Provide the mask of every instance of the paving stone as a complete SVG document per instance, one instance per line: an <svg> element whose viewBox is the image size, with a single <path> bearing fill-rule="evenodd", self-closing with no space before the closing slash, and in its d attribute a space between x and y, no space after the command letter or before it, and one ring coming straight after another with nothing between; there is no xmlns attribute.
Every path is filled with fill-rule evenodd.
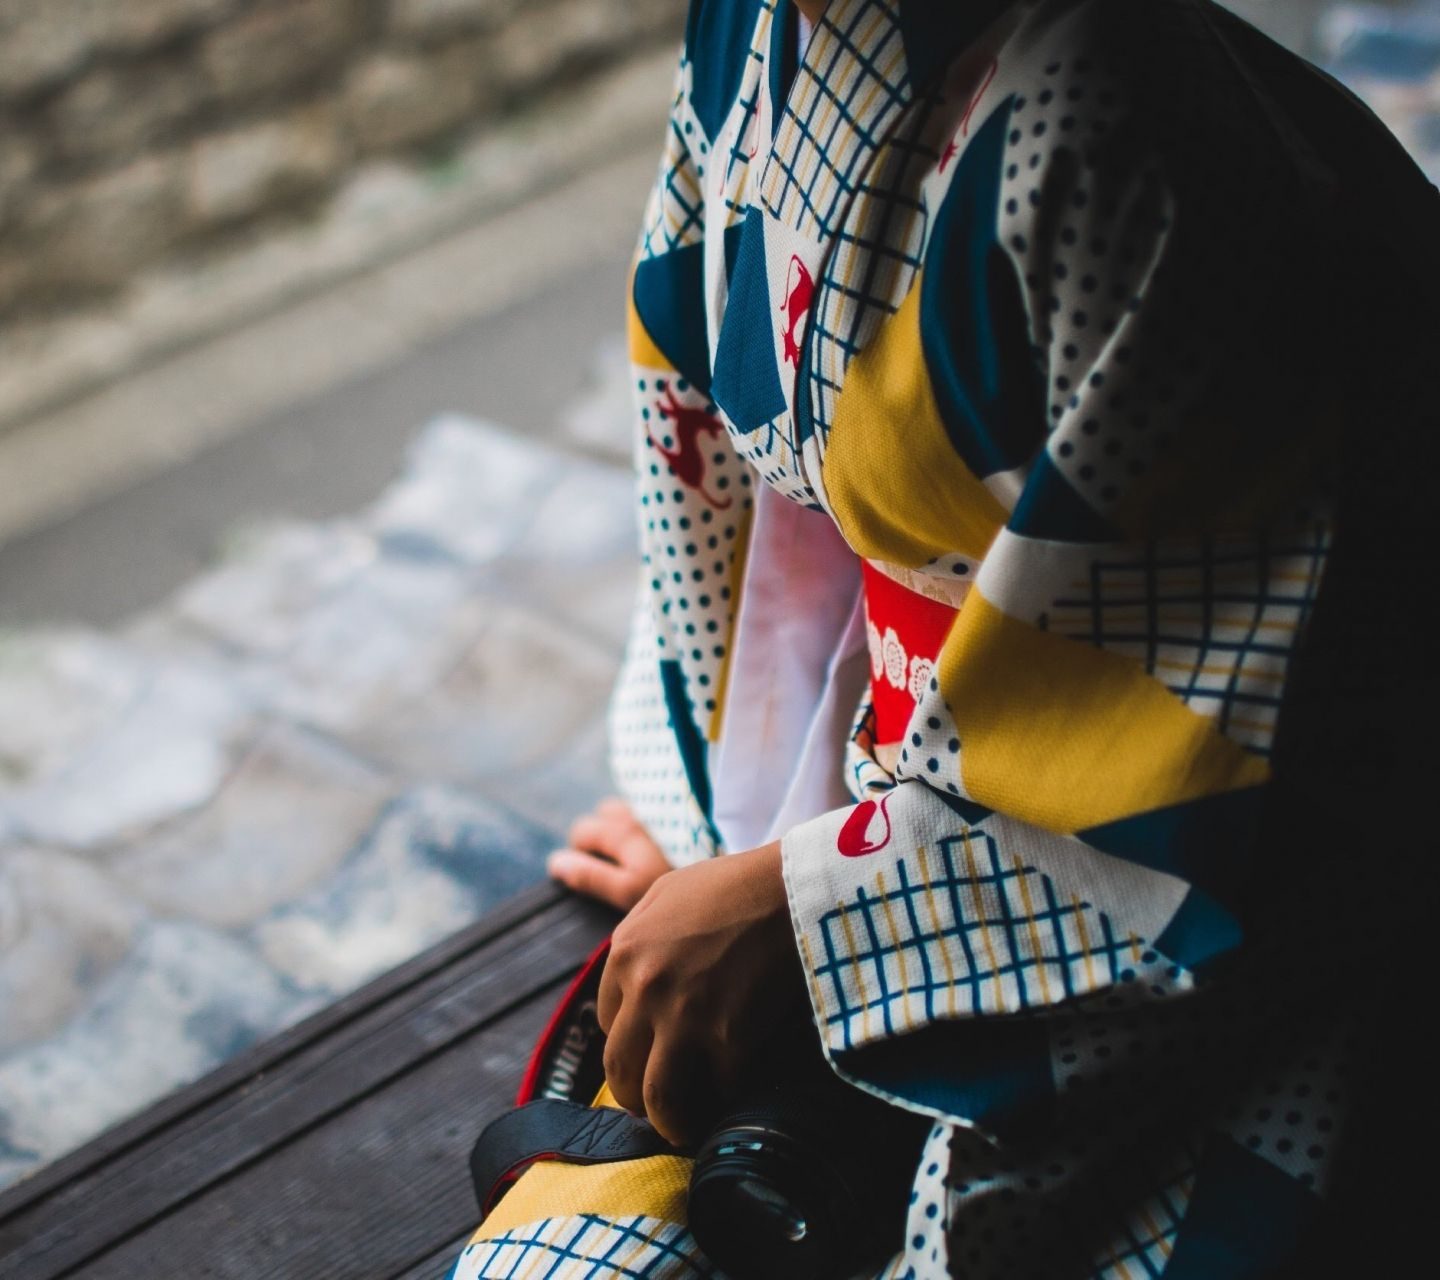
<svg viewBox="0 0 1440 1280"><path fill-rule="evenodd" d="M190 158L187 214L191 223L201 226L236 221L322 189L338 176L346 156L337 111L328 103L318 103L292 112L279 119L271 119L203 138L194 144Z"/></svg>
<svg viewBox="0 0 1440 1280"><path fill-rule="evenodd" d="M185 164L180 151L151 154L117 171L50 189L36 198L21 227L34 288L88 290L109 288L125 282L134 271L154 260L179 239L185 225Z"/></svg>
<svg viewBox="0 0 1440 1280"><path fill-rule="evenodd" d="M552 4L527 6L500 32L495 45L495 66L507 89L512 92L556 76L564 67L587 59L625 40L631 21L625 4L595 3L590 0L561 0Z"/></svg>
<svg viewBox="0 0 1440 1280"><path fill-rule="evenodd" d="M38 166L38 159L34 145L14 131L6 130L0 134L0 230L8 228L25 205L31 194L31 180Z"/></svg>
<svg viewBox="0 0 1440 1280"><path fill-rule="evenodd" d="M122 892L108 874L87 861L52 848L0 847L0 1002L0 1056L58 1032L68 1018L82 1008L96 986L129 953L144 912L139 903Z"/></svg>
<svg viewBox="0 0 1440 1280"><path fill-rule="evenodd" d="M391 804L326 885L268 916L254 929L260 951L273 968L301 987L331 999L420 952L543 876L543 857L553 844L553 836L493 802L436 785L410 791Z"/></svg>
<svg viewBox="0 0 1440 1280"><path fill-rule="evenodd" d="M367 531L345 520L322 523L278 522L249 528L230 537L224 560L181 590L174 603L174 616L218 640L233 653L255 657L279 657L295 644L300 626L321 600L344 589L380 556L377 540Z"/></svg>
<svg viewBox="0 0 1440 1280"><path fill-rule="evenodd" d="M181 32L213 24L254 0L125 0L124 4L103 3L91 7L111 11L106 14L103 43L130 49L146 49L161 43ZM52 0L47 0L47 5L59 8Z"/></svg>
<svg viewBox="0 0 1440 1280"><path fill-rule="evenodd" d="M0 1006L15 1010L0 1035L0 1184L257 1038L434 941L543 875L543 860L569 818L608 791L604 717L636 571L629 477L621 469L567 454L489 425L449 416L419 434L403 475L370 510L348 520L270 525L235 536L221 562L166 605L110 637L75 630L0 637ZM85 1093L82 1105L61 1107L69 1090Z"/></svg>
<svg viewBox="0 0 1440 1280"><path fill-rule="evenodd" d="M132 160L147 147L173 133L205 106L209 89L198 68L190 61L159 60L99 67L66 87L46 108L47 145L51 155L63 161L97 164L109 169Z"/></svg>
<svg viewBox="0 0 1440 1280"><path fill-rule="evenodd" d="M241 751L211 801L200 811L172 822L106 859L116 880L157 913L230 929L252 925L271 911L306 894L333 874L373 822L392 790L384 776L318 736L282 723L264 725Z"/></svg>
<svg viewBox="0 0 1440 1280"><path fill-rule="evenodd" d="M279 3L252 4L247 12L209 34L200 48L200 63L221 100L250 102L312 80L336 66L344 53L356 42L364 30L358 0L283 0Z"/></svg>
<svg viewBox="0 0 1440 1280"><path fill-rule="evenodd" d="M497 600L476 599L474 616L478 624L433 679L389 687L388 696L369 698L363 714L351 716L337 734L354 751L406 779L440 779L468 786L483 786L498 773L535 767L561 750L599 716L614 677L615 656L572 628Z"/></svg>
<svg viewBox="0 0 1440 1280"><path fill-rule="evenodd" d="M447 563L402 561L382 556L347 585L320 599L300 621L290 648L274 660L244 664L237 677L251 699L274 714L339 736L435 686L458 661L484 627L484 610L473 601L471 585L462 571Z"/></svg>
<svg viewBox="0 0 1440 1280"><path fill-rule="evenodd" d="M89 636L58 637L51 643L42 636L7 642L0 674L0 704L5 711L3 758L8 761L8 779L0 785L0 811L13 836L77 850L97 850L205 805L216 795L227 772L229 747L250 720L244 693L209 667L179 663L150 666L120 644Z"/></svg>
<svg viewBox="0 0 1440 1280"><path fill-rule="evenodd" d="M0 1185L75 1146L159 1096L194 1079L244 1047L307 1012L311 1005L263 962L249 945L220 931L186 921L156 920L142 927L127 958L94 989L82 1011L55 1038L0 1058Z"/></svg>
<svg viewBox="0 0 1440 1280"><path fill-rule="evenodd" d="M1340 4L1329 7L1319 27L1320 58L1323 65L1364 99L1407 149L1432 181L1440 181L1440 132L1432 123L1440 114L1440 0L1420 0L1392 11L1370 5Z"/></svg>
<svg viewBox="0 0 1440 1280"><path fill-rule="evenodd" d="M141 49L150 47L184 30L213 22L235 8L241 0L125 0L122 4L101 0L0 0L0 96L20 95L53 82L96 52L109 49Z"/></svg>
<svg viewBox="0 0 1440 1280"><path fill-rule="evenodd" d="M512 15L520 6L520 0L388 0L386 7L386 21L391 29L409 35L423 37L441 37L459 32L493 29Z"/></svg>
<svg viewBox="0 0 1440 1280"><path fill-rule="evenodd" d="M350 133L363 153L387 151L429 140L474 116L483 100L482 87L488 80L480 46L463 46L430 57L389 52L377 55L356 66L346 80L345 107Z"/></svg>
<svg viewBox="0 0 1440 1280"><path fill-rule="evenodd" d="M509 551L524 555L523 532L533 524L532 515L556 477L578 469L588 475L601 470L493 425L455 415L442 417L429 424L410 447L405 474L379 499L366 522L383 546L394 552L422 559L431 556L473 567L488 564Z"/></svg>
<svg viewBox="0 0 1440 1280"><path fill-rule="evenodd" d="M498 34L495 42L496 68L511 92L539 83L553 83L568 70L601 60L614 50L675 32L681 9L671 0L552 0L547 4L526 4Z"/></svg>

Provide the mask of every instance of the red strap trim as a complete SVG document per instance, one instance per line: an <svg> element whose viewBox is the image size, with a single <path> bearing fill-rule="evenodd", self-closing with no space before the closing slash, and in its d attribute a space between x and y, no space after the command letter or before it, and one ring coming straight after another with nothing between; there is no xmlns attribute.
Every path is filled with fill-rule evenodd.
<svg viewBox="0 0 1440 1280"><path fill-rule="evenodd" d="M535 1163L548 1160L554 1160L563 1156L564 1152L546 1151L529 1155L515 1162L495 1181L481 1209L482 1218L488 1215L521 1176Z"/></svg>
<svg viewBox="0 0 1440 1280"><path fill-rule="evenodd" d="M544 1065L554 1053L557 1040L562 1037L577 1002L595 971L603 964L611 943L608 937L594 951L571 982L552 1014L539 1038L530 1058L517 1095L517 1105L523 1105L537 1098Z"/></svg>

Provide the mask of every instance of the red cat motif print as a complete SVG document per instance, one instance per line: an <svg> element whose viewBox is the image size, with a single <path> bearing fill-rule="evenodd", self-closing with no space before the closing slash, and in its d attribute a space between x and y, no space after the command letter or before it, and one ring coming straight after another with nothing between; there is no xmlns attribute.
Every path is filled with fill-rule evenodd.
<svg viewBox="0 0 1440 1280"><path fill-rule="evenodd" d="M792 255L787 273L785 296L780 308L786 319L786 327L782 335L784 344L784 360L797 368L800 354L799 342L814 294L814 283L811 274L799 257Z"/></svg>
<svg viewBox="0 0 1440 1280"><path fill-rule="evenodd" d="M837 851L846 857L859 857L882 850L891 842L892 830L886 806L890 797L886 794L879 801L867 800L857 805L843 826L837 838Z"/></svg>
<svg viewBox="0 0 1440 1280"><path fill-rule="evenodd" d="M650 443L669 463L677 479L687 487L696 490L714 509L723 510L732 505L733 499L728 495L722 500L708 491L704 485L706 461L700 445L700 436L721 437L726 429L719 420L703 410L682 405L672 392L666 391L666 397L658 405L661 418L670 425L677 447L670 449L650 435Z"/></svg>

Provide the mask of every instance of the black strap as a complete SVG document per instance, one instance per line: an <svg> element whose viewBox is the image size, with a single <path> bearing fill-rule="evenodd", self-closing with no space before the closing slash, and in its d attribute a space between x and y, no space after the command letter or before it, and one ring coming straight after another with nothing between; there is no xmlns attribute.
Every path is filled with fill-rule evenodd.
<svg viewBox="0 0 1440 1280"><path fill-rule="evenodd" d="M472 1180L482 1215L486 1214L528 1165L539 1159L557 1159L576 1164L605 1163L678 1153L647 1121L615 1108L591 1107L571 1101L542 1099L523 1105L488 1124L477 1141L470 1156Z"/></svg>

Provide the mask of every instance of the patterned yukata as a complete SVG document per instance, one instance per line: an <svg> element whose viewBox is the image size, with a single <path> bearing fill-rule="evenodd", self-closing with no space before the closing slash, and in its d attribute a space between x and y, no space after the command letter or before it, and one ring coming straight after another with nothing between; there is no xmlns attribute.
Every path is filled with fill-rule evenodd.
<svg viewBox="0 0 1440 1280"><path fill-rule="evenodd" d="M1377 742L1411 654L1393 550L1365 514L1404 445L1434 330L1396 312L1404 278L1440 279L1416 245L1437 226L1434 192L1370 115L1324 76L1202 0L834 0L799 55L794 12L784 0L696 0L630 295L644 585L612 724L621 787L677 865L726 851L714 810L714 765L743 709L726 704L754 517L763 486L804 526L838 534L863 580L866 690L842 748L847 802L783 829L786 889L825 1055L847 1080L935 1120L888 1277L1231 1277L1277 1275L1304 1247L1334 1176L1362 998L1354 919L1380 900L1331 828L1335 796L1386 796L1387 763L1344 748L1358 716ZM456 1276L688 1276L711 1274L680 1222L609 1208L484 1232L459 1261Z"/></svg>

